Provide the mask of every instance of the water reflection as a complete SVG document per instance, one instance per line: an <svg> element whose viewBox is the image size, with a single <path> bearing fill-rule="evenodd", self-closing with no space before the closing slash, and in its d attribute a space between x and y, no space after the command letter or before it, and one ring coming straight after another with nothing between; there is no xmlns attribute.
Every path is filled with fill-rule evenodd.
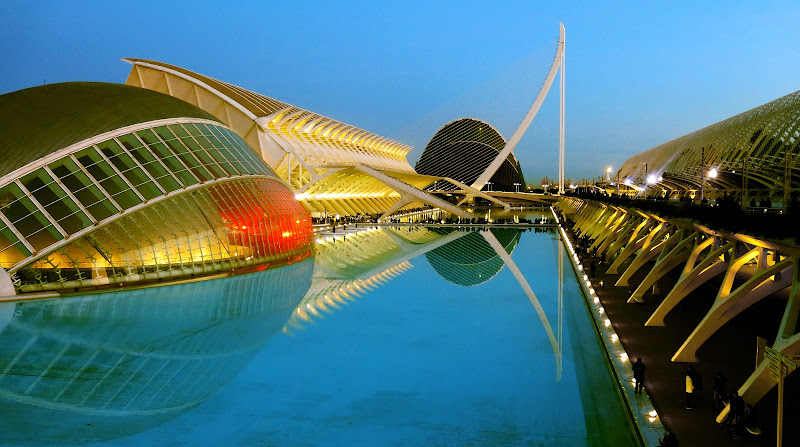
<svg viewBox="0 0 800 447"><path fill-rule="evenodd" d="M288 266L239 276L167 286L46 300L3 303L0 309L0 396L0 444L80 444L122 437L142 431L172 419L209 398L236 376L273 334L280 330L309 287L313 270L313 259L308 259Z"/></svg>
<svg viewBox="0 0 800 447"><path fill-rule="evenodd" d="M295 311L284 330L288 332L305 327L307 323L332 313L413 267L410 260L424 254L431 265L440 276L451 283L467 287L483 284L496 276L504 266L508 268L533 306L549 339L554 354L556 379L560 381L562 370L563 279L563 246L559 243L558 274L558 307L557 326L555 331L531 286L510 256L519 242L521 235L525 230L520 228L419 227L373 227L338 235L332 234L317 240L317 258L312 286Z"/></svg>
<svg viewBox="0 0 800 447"><path fill-rule="evenodd" d="M82 444L129 436L169 421L210 398L245 368L275 332L292 332L308 326L309 322L341 309L357 299L378 290L425 258L444 279L465 287L485 283L507 267L535 309L553 350L557 380L561 378L562 279L561 260L563 252L559 251L558 321L552 325L535 292L511 256L521 237L522 229L471 229L467 231L420 227L378 227L318 238L315 258L280 268L231 277L166 286L45 300L0 304L0 444L27 445ZM556 296L542 296L543 300L552 303Z"/></svg>
<svg viewBox="0 0 800 447"><path fill-rule="evenodd" d="M483 235L485 231L468 233L465 237L426 253L426 257L431 265L441 277L452 283L463 286L472 286L484 283L492 278L502 269L504 262L495 248L488 243ZM501 243L503 252L511 254L518 243L523 230L516 228L499 228L487 230ZM448 234L456 230L449 228L438 228L433 230L442 234Z"/></svg>
<svg viewBox="0 0 800 447"><path fill-rule="evenodd" d="M453 242L467 235L467 233L455 231L445 235L432 228L420 227L376 227L364 228L344 234L321 237L317 241L317 252L314 276L311 287L287 324L286 331L303 328L305 324L323 316L374 290L412 267L410 260Z"/></svg>

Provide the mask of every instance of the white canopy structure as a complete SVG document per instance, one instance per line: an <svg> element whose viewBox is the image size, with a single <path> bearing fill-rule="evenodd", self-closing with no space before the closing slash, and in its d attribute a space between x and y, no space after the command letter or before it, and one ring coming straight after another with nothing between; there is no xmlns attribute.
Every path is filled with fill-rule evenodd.
<svg viewBox="0 0 800 447"><path fill-rule="evenodd" d="M313 213L330 213L343 215L378 214L385 216L401 209L419 207L426 203L462 217L473 217L469 213L421 190L426 186L443 178L417 174L405 158L411 147L364 130L265 96L182 68L159 62L125 58L133 66L126 83L168 94L197 106L210 113L236 131L293 190L304 207Z"/></svg>

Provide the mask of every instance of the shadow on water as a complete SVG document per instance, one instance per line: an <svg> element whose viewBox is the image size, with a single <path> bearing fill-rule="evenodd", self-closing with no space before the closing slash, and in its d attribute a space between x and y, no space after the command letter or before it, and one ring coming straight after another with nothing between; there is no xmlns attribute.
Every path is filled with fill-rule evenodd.
<svg viewBox="0 0 800 447"><path fill-rule="evenodd" d="M313 258L284 267L227 278L140 289L45 300L1 303L0 311L0 445L19 445L85 444L124 437L150 429L178 416L208 399L220 390L246 366L273 334L280 331L309 287L313 270Z"/></svg>

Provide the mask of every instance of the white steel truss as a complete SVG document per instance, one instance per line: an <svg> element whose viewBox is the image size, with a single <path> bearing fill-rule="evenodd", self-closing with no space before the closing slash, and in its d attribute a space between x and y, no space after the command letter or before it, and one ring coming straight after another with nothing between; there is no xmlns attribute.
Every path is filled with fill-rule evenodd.
<svg viewBox="0 0 800 447"><path fill-rule="evenodd" d="M168 64L146 60L125 58L133 66L126 83L164 93L198 106L224 122L244 139L294 192L307 210L319 213L323 212L342 215L373 214L385 215L387 211L426 205L442 208L461 217L473 216L421 190L425 186L442 179L417 174L405 158L411 147L358 128L233 85ZM381 175L366 173L365 169L371 169ZM386 184L384 178L394 179Z"/></svg>

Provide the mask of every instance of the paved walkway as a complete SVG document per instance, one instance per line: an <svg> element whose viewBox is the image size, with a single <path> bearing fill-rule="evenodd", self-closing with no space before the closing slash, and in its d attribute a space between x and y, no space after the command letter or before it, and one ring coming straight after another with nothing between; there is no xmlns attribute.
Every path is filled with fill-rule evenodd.
<svg viewBox="0 0 800 447"><path fill-rule="evenodd" d="M752 306L727 324L704 344L698 352L699 362L693 365L703 378L703 389L696 394L696 404L693 410L685 410L684 395L686 363L672 363L670 359L711 307L717 293L716 284L701 286L686 298L666 317L666 327L645 327L644 324L675 283L679 269L657 283L661 293L646 295L644 304L627 304L628 287L613 287L619 275L605 275L607 265L599 266L592 280L606 312L632 361L641 356L646 366L645 387L666 428L676 433L681 446L728 446L732 445L765 446L776 446L776 428L777 386L755 406L758 422L763 431L761 436L746 435L740 439L735 439L715 420L717 413L713 408L712 378L720 370L728 379L728 392L736 391L755 368L756 336L765 337L770 345L774 340L785 305L785 298L768 298ZM800 374L796 373L787 377L784 416L784 446L800 445ZM635 274L629 284L639 284L651 267L652 263ZM599 258L582 259L584 267ZM598 287L600 279L604 284L603 288ZM574 235L569 231L570 238L574 240Z"/></svg>

